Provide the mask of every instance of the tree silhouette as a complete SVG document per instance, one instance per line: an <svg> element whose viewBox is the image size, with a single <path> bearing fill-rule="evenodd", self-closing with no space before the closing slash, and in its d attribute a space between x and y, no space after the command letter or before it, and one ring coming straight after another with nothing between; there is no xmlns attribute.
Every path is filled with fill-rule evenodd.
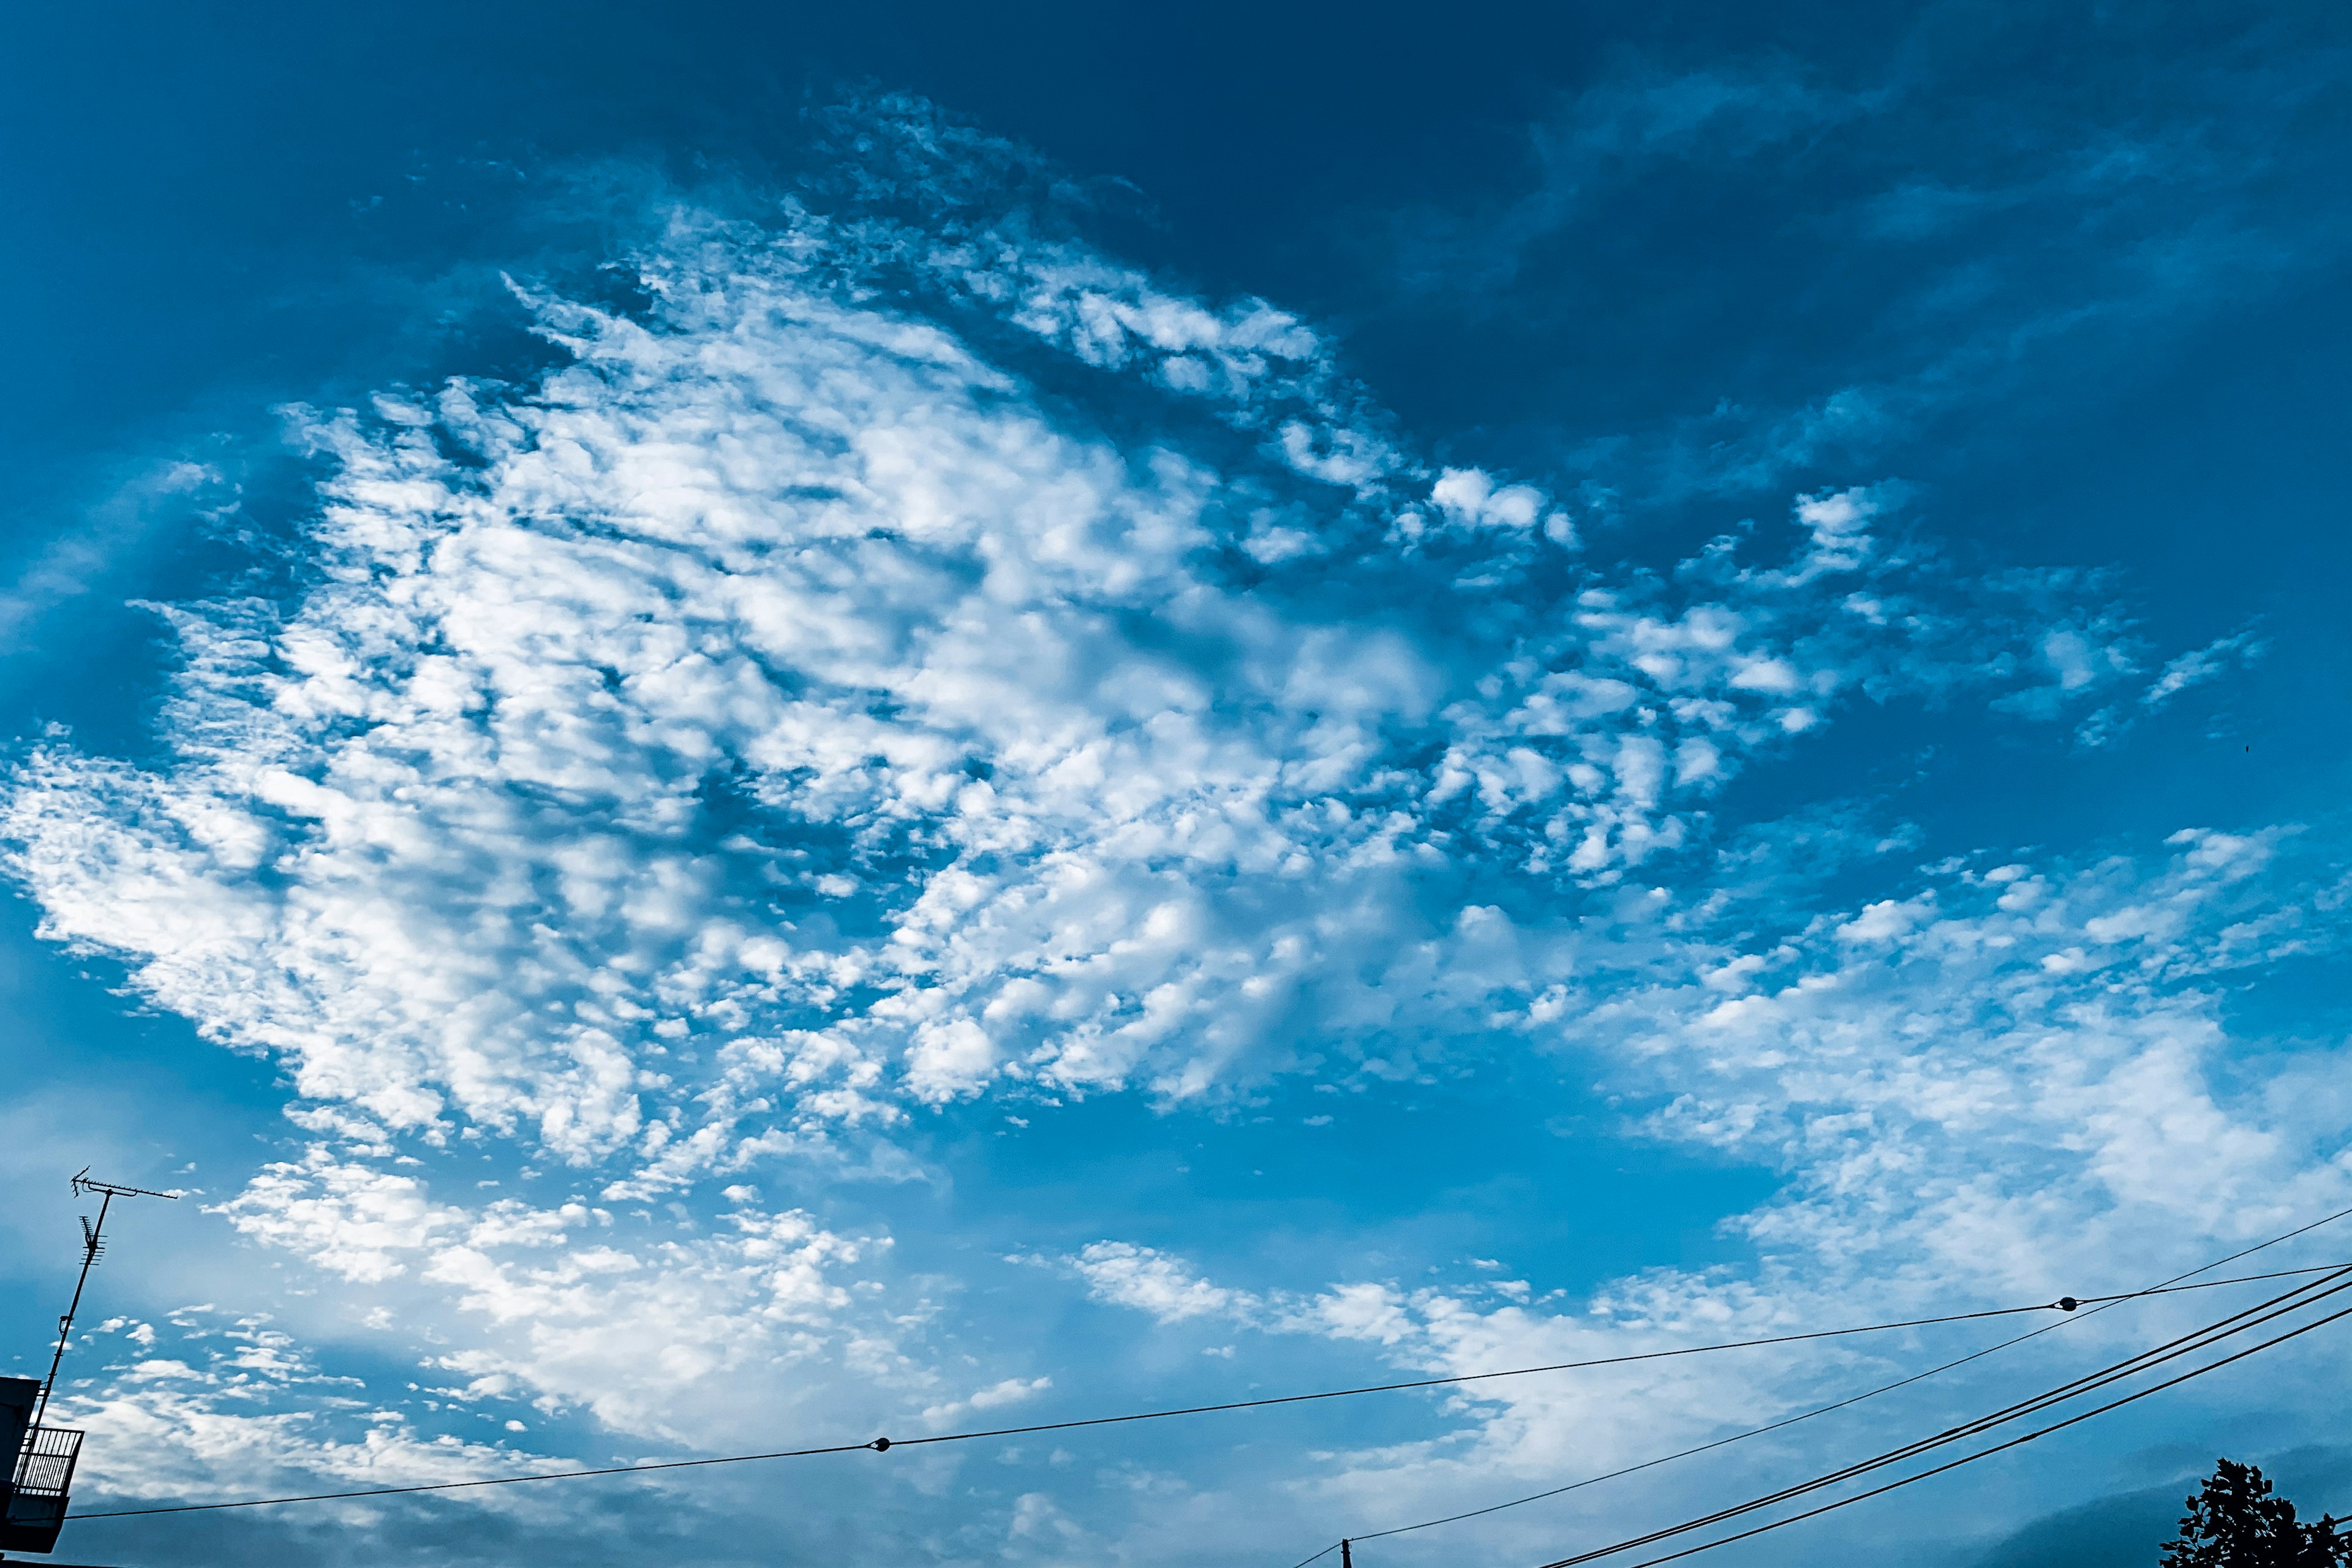
<svg viewBox="0 0 2352 1568"><path fill-rule="evenodd" d="M2197 1495L2185 1500L2189 1511L2180 1521L2179 1538L2163 1546L2162 1568L2352 1568L2352 1534L2339 1531L2339 1521L2327 1515L2315 1523L2299 1523L2293 1503L2273 1494L2273 1486L2257 1468L2221 1458Z"/></svg>

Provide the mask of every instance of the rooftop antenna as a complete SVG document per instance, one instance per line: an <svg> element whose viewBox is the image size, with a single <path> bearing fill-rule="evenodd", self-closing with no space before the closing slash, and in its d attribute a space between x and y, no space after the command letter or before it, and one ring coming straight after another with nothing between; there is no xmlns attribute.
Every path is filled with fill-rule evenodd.
<svg viewBox="0 0 2352 1568"><path fill-rule="evenodd" d="M42 1385L31 1425L39 1426L49 1401L89 1273L104 1251L103 1230L112 1201L118 1197L152 1196L177 1202L178 1194L156 1192L90 1179L87 1166L70 1181L72 1189L78 1195L101 1194L100 1208L94 1223L89 1216L81 1216L84 1248L77 1286L68 1311L60 1318L58 1338L48 1374Z"/></svg>

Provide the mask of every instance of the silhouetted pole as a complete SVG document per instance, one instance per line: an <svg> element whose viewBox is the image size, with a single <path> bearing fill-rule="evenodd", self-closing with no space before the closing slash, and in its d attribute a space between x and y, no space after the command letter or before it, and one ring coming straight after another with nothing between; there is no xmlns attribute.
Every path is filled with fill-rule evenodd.
<svg viewBox="0 0 2352 1568"><path fill-rule="evenodd" d="M84 1218L85 1250L77 1284L68 1312L59 1319L59 1334L49 1372L42 1386L31 1424L39 1427L69 1342L71 1329L90 1270L102 1253L102 1231L113 1196L157 1196L176 1201L177 1194L154 1192L89 1180L87 1167L71 1181L76 1194L96 1191L102 1194L100 1211L95 1224Z"/></svg>

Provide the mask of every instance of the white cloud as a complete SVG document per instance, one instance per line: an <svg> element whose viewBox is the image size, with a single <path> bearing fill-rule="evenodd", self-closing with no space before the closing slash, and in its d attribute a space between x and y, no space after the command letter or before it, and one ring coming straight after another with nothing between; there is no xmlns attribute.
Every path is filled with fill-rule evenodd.
<svg viewBox="0 0 2352 1568"><path fill-rule="evenodd" d="M1685 603L1592 583L1542 640L1435 645L1376 597L1329 607L1319 590L1332 571L1386 572L1388 543L1362 535L1355 564L1245 591L1217 565L1235 484L1166 445L1129 454L1057 426L940 326L840 301L739 230L685 214L642 263L657 310L645 323L538 296L538 321L578 355L529 396L467 384L304 426L336 467L308 542L317 579L297 601L168 608L188 661L163 724L176 761L146 772L50 744L20 769L5 805L14 869L41 901L51 938L124 955L139 989L224 1042L283 1057L304 1100L403 1140L523 1129L560 1158L634 1163L618 1194L740 1171L780 1144L1007 1082L1195 1095L1281 1068L1280 1021L1312 990L1338 1013L1391 1007L1378 971L1420 941L1387 889L1418 863L1500 857L1538 876L1601 880L1688 841L1690 805L1861 679L1905 681L1925 668L1916 648L1867 677L1876 629L1812 584L1861 574L1874 501L1854 492L1801 504L1811 544L1790 570L1739 567L1719 548ZM1097 310L1062 260L992 259L1055 279L1066 311L1021 318L1093 364L1121 365L1126 344L1236 344L1272 363L1321 363L1312 335L1260 308L1177 308L1120 282L1128 305ZM1528 545L1536 492L1454 469L1436 489L1508 538L1424 541L1481 596Z"/></svg>
<svg viewBox="0 0 2352 1568"><path fill-rule="evenodd" d="M853 1373L887 1387L923 1388L886 1326L863 1321L853 1268L888 1243L849 1239L819 1226L803 1211L768 1212L745 1200L723 1214L709 1235L650 1237L583 1201L541 1209L510 1198L471 1208L431 1202L419 1178L373 1170L315 1145L301 1163L269 1166L222 1210L247 1236L298 1253L358 1284L381 1288L404 1275L414 1279L404 1296L377 1296L426 1308L446 1300L467 1328L462 1346L438 1354L435 1364L480 1388L513 1389L546 1412L586 1409L611 1428L692 1444L734 1424L760 1430L793 1402L776 1386L796 1366Z"/></svg>
<svg viewBox="0 0 2352 1568"><path fill-rule="evenodd" d="M1146 1311L1163 1324L1200 1317L1253 1313L1258 1303L1245 1294L1213 1286L1179 1260L1150 1247L1122 1242L1106 1241L1092 1243L1067 1262L1087 1284L1090 1294L1097 1300Z"/></svg>
<svg viewBox="0 0 2352 1568"><path fill-rule="evenodd" d="M381 1488L426 1484L570 1468L571 1462L497 1443L422 1435L407 1415L386 1407L383 1394L354 1378L324 1374L291 1336L261 1319L224 1319L205 1309L189 1309L165 1328L174 1355L114 1364L111 1377L84 1378L58 1394L58 1416L89 1434L76 1490L85 1509L102 1498L124 1501L215 1495L224 1488ZM154 1325L117 1319L85 1336L83 1356L108 1354L107 1335L119 1331L142 1350L157 1342Z"/></svg>
<svg viewBox="0 0 2352 1568"><path fill-rule="evenodd" d="M1496 487L1490 476L1478 468L1446 468L1431 489L1430 499L1447 515L1473 528L1489 527L1523 531L1532 530L1544 515L1547 500L1541 490L1524 484ZM1568 535L1555 531L1554 537L1563 542Z"/></svg>
<svg viewBox="0 0 2352 1568"><path fill-rule="evenodd" d="M1009 1378L973 1393L962 1399L929 1406L923 1411L923 1419L935 1426L943 1426L959 1416L971 1413L990 1410L1022 1403L1052 1387L1052 1378L1042 1376L1031 1379Z"/></svg>
<svg viewBox="0 0 2352 1568"><path fill-rule="evenodd" d="M2151 859L1943 868L1908 896L1772 930L1772 889L1721 888L1713 907L1661 909L1651 942L1584 952L1614 973L1591 979L1564 1046L1606 1063L1604 1087L1665 1102L1650 1124L1657 1137L1712 1148L1779 1172L1778 1194L1731 1223L1759 1251L1753 1268L1652 1269L1563 1307L1535 1300L1499 1259L1472 1259L1470 1279L1431 1285L1372 1279L1264 1297L1210 1280L1167 1253L1107 1243L1087 1250L1118 1268L1095 1294L1168 1321L1216 1312L1264 1331L1370 1344L1418 1375L1455 1375L2134 1288L2345 1206L2352 1195L2340 1047L2251 1064L2221 1024L2231 975L2289 953L2342 951L2343 877L2281 858L2293 837L2185 831ZM1359 1529L1383 1528L1612 1468L1782 1416L1945 1358L1904 1340L1870 1340L1480 1383L1454 1390L1433 1437L1332 1453L1316 1495ZM2105 1344L2162 1339L2161 1324L2205 1307L2176 1303L2068 1324L2068 1334L1963 1374L1930 1410L2033 1380ZM1897 1432L1938 1419L1900 1405L1781 1441L1867 1447L1853 1424ZM2333 1382L2320 1375L2307 1389L2267 1396L2325 1425ZM2339 1257L2340 1238L2315 1240L2271 1268ZM1717 1461L1801 1472L1811 1459L1759 1454ZM1622 1508L1623 1488L1592 1508Z"/></svg>
<svg viewBox="0 0 2352 1568"><path fill-rule="evenodd" d="M1094 255L972 221L937 232L794 216L776 233L681 209L635 259L649 307L633 319L544 289L524 304L572 360L526 388L462 382L296 423L327 470L284 597L156 606L184 653L148 764L100 757L60 737L27 753L0 802L0 837L53 942L121 959L137 995L288 1071L310 1149L261 1170L222 1213L389 1316L457 1330L434 1374L678 1442L719 1442L851 1380L896 1407L947 1412L1038 1393L1041 1378L943 1375L924 1364L927 1287L873 1268L888 1240L761 1204L754 1168L849 1159L927 1107L973 1095L1233 1098L1278 1078L1608 1035L1635 1042L1679 1096L1659 1132L1788 1161L1794 1196L1755 1220L1759 1237L1859 1235L1857 1128L1895 1126L1883 1159L1911 1159L2022 1093L2013 1062L1912 1061L1924 1010L1891 997L1929 967L1976 964L2025 1002L2068 952L2126 969L2206 906L2176 891L2083 915L2071 891L1996 920L1918 896L1758 944L1662 937L1629 875L1704 854L1717 791L1857 700L1974 689L2040 716L2089 701L2130 659L2063 575L1968 585L1885 542L1900 498L1879 486L1797 497L1789 531L1716 541L1664 581L1570 555L1565 514L1534 486L1402 453L1315 331L1264 301L1202 304ZM2193 1098L2195 1040L2158 1048L2168 1014L2150 1005L2031 1082L2108 1189L2159 1206L2273 1156L2273 1145ZM1390 1350L1427 1343L1433 1305L1387 1282L1343 1281L1321 1296L1231 1290L1152 1249L1105 1240L1072 1263L1097 1297L1174 1321L1296 1324ZM1146 411L1118 442L1023 380L1023 354L1066 354ZM570 1203L485 1199L457 1159L480 1142L578 1173ZM2130 1106L2159 1100L2214 1152L2206 1164L2168 1163ZM1161 399L1216 409L1258 446L1192 445ZM856 287L886 266L911 268L935 292L887 307ZM1609 964L1664 949L1687 971L1602 992ZM1588 915L1630 930L1623 952L1579 933ZM656 1207L723 1183L730 1208Z"/></svg>
<svg viewBox="0 0 2352 1568"><path fill-rule="evenodd" d="M2175 835L2166 858L2146 868L2120 860L1937 877L1911 895L1759 940L1689 949L1690 977L1625 984L1599 1004L1636 1068L1626 1081L1673 1098L1655 1123L1662 1133L1740 1151L1787 1173L1783 1195L1741 1222L1761 1246L1809 1280L1869 1269L1884 1281L1912 1268L1939 1281L1973 1278L2025 1296L2085 1268L2123 1279L2335 1204L2347 1181L2344 1143L2323 1117L2284 1114L2265 1098L2222 1094L2210 1074L2224 1059L2223 999L2231 972L2342 943L2341 917L2273 868L2287 836L2199 833ZM1716 975L1742 963L1740 993L1727 1001ZM1735 904L1721 918L1753 920Z"/></svg>
<svg viewBox="0 0 2352 1568"><path fill-rule="evenodd" d="M2182 691L2219 678L2228 671L2232 662L2252 663L2261 656L2264 645L2249 630L2221 637L2201 648L2184 653L2168 661L2156 680L2142 693L2139 701L2144 708L2154 709L2165 705Z"/></svg>

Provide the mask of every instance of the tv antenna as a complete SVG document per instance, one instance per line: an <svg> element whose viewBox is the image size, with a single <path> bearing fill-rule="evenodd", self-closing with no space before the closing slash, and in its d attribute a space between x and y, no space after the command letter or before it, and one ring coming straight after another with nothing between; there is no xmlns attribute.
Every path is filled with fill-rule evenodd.
<svg viewBox="0 0 2352 1568"><path fill-rule="evenodd" d="M58 1338L48 1374L41 1388L31 1425L39 1426L52 1393L90 1270L104 1253L103 1230L111 1204L118 1197L152 1196L176 1202L180 1194L148 1190L90 1179L87 1166L70 1181L72 1189L78 1195L101 1194L101 1202L96 1220L81 1216L84 1245L79 1279L68 1310L60 1318Z"/></svg>

